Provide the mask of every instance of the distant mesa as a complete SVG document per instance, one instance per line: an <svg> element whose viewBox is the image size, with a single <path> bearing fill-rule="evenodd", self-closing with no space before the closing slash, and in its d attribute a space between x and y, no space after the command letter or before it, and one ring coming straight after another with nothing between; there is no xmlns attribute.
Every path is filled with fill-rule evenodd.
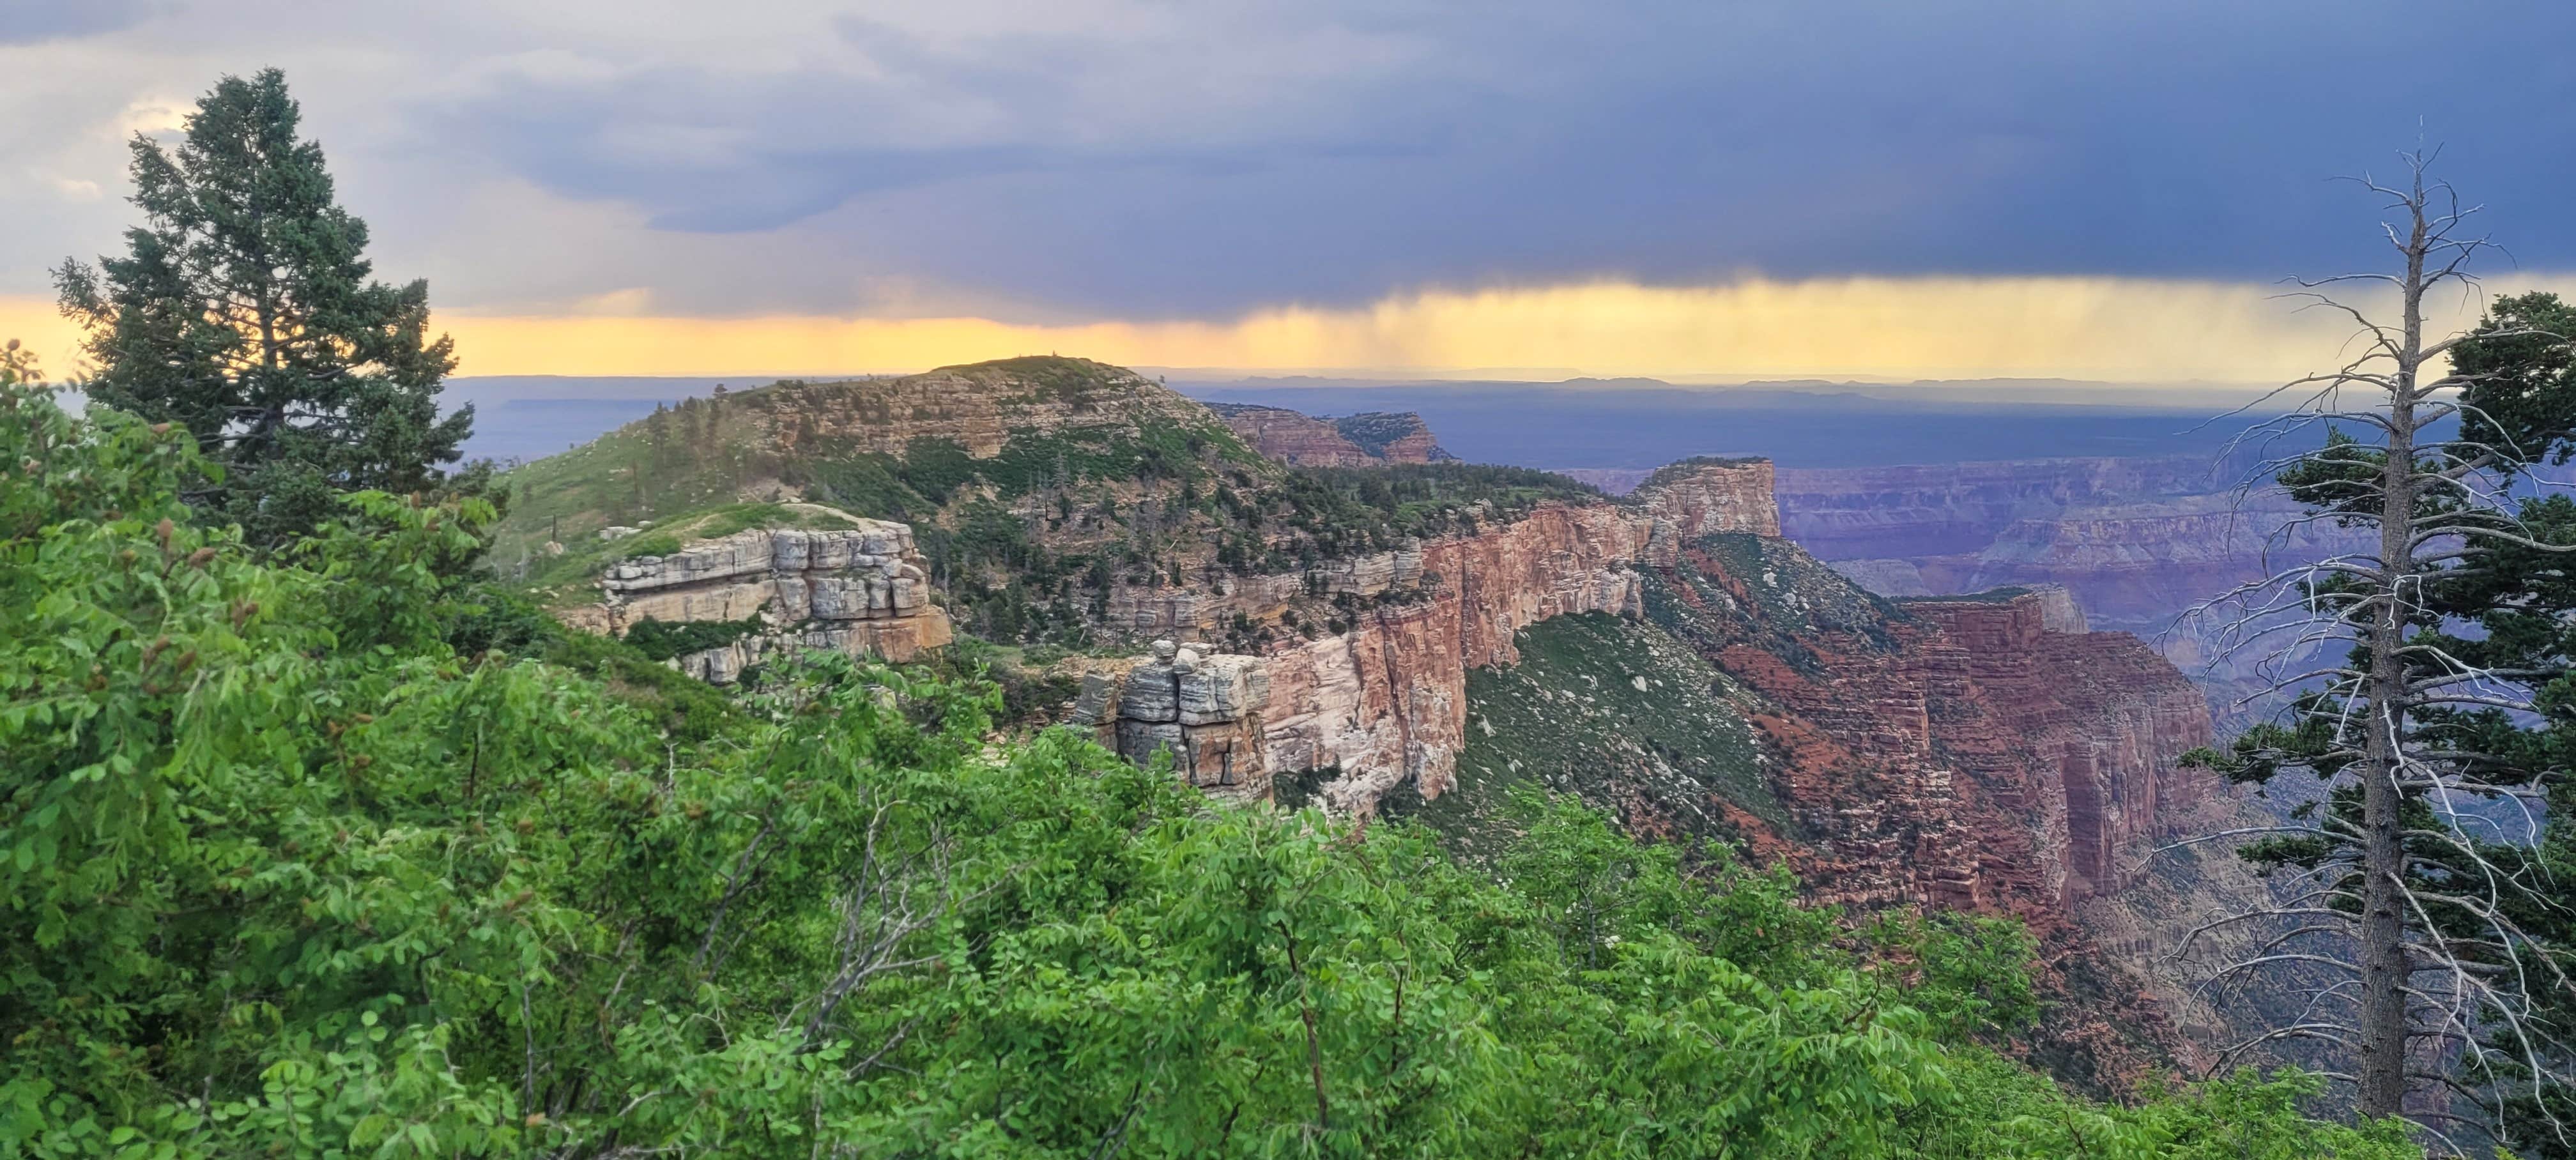
<svg viewBox="0 0 2576 1160"><path fill-rule="evenodd" d="M1454 461L1458 458L1440 447L1420 415L1410 412L1368 412L1336 418L1311 416L1283 408L1241 403L1209 403L1208 407L1260 454L1293 466L1345 467Z"/></svg>

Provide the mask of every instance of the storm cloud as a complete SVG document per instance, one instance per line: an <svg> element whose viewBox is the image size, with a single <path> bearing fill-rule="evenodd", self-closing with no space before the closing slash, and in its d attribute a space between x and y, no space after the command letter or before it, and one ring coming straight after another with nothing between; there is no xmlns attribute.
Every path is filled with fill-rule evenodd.
<svg viewBox="0 0 2576 1160"><path fill-rule="evenodd" d="M42 289L26 264L109 246L122 210L65 191L123 186L112 126L139 102L183 98L225 72L283 64L393 271L431 274L443 301L468 308L567 309L598 298L680 313L914 313L969 310L1033 320L1224 317L1282 303L1348 306L1409 288L1547 284L1605 278L1690 286L1746 276L2059 275L2251 280L2343 269L2372 259L2374 200L2331 177L2393 168L2396 151L2426 142L2527 268L2575 267L2576 6L2538 2L2432 8L2394 3L1498 3L976 4L459 4L436 15L337 11L285 49L252 35L263 4L173 3L151 19L63 30L88 37L0 48L0 107L34 176L0 184L0 211L37 227L0 243L0 292Z"/></svg>

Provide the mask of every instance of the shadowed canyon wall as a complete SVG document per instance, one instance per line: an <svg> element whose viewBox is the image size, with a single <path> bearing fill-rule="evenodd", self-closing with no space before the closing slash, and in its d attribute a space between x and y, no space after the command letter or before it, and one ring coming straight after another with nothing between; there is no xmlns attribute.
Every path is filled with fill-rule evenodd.
<svg viewBox="0 0 2576 1160"><path fill-rule="evenodd" d="M2229 655L2222 634L2235 609L2189 615L2210 600L2289 567L2345 551L2368 550L2366 537L2328 523L2296 521L2300 509L2277 489L2231 490L2236 477L2203 455L2149 458L2062 459L1779 472L1785 533L1872 591L1897 597L1977 592L2000 586L2054 585L2068 590L2094 625L2127 630L2149 641L2208 691L2222 722L2234 727L2266 710L2254 654Z"/></svg>

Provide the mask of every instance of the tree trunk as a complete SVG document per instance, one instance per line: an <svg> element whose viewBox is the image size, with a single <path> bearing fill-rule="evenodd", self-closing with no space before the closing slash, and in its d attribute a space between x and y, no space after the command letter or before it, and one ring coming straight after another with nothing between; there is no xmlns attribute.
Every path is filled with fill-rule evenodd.
<svg viewBox="0 0 2576 1160"><path fill-rule="evenodd" d="M2367 1116L2394 1116L2403 1112L2408 1027L2406 986L2409 980L2402 889L2407 862L2400 829L2401 794L2398 780L2407 715L2406 674L2400 650L2411 627L2406 588L2413 570L2415 393L2422 348L2422 301L2428 228L2419 205L2413 216L2403 294L2403 335L2397 355L2381 484L2379 610L2373 618L2365 706L2369 715L2363 764L2363 904L2358 963L2361 969L2360 1026L2362 1037L2357 1109Z"/></svg>

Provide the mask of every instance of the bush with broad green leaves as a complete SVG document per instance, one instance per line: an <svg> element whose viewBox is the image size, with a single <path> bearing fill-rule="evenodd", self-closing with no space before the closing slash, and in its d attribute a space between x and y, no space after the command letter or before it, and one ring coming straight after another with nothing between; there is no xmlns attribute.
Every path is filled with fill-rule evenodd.
<svg viewBox="0 0 2576 1160"><path fill-rule="evenodd" d="M2071 1098L1995 1049L2029 1013L2028 938L2004 923L1925 919L1855 924L1801 903L1791 878L1710 852L1636 843L1580 808L1527 801L1524 838L1489 866L1462 867L1418 828L1206 803L1161 769L1139 770L1068 730L997 740L992 686L819 658L685 730L627 682L458 639L461 625L491 625L490 597L447 566L474 549L490 509L358 493L309 541L262 557L231 528L198 526L180 497L209 475L186 432L97 409L76 421L36 389L0 386L0 1106L0 1156L1601 1156L2389 1158L2418 1155L2398 1127L2322 1125L2299 1114L2313 1080L2243 1076L2110 1107Z"/></svg>

